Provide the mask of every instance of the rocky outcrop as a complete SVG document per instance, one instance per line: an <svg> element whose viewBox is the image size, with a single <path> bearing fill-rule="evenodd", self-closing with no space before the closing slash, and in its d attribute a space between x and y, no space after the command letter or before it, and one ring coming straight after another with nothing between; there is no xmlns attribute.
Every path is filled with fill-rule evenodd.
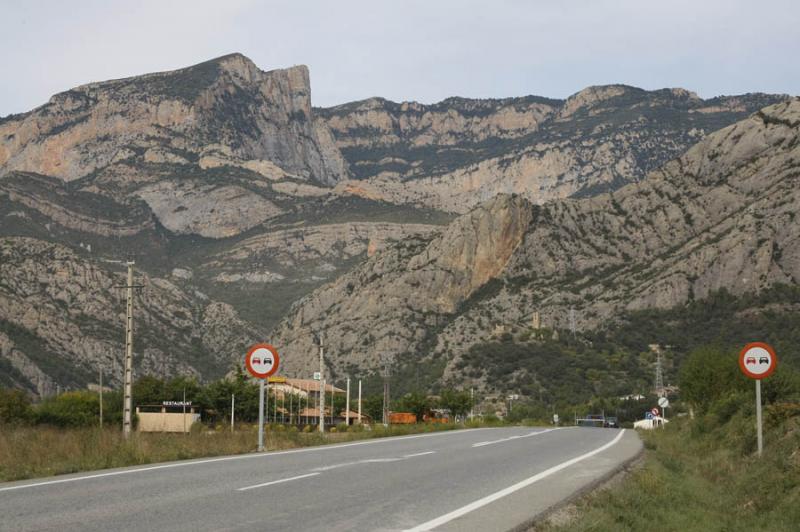
<svg viewBox="0 0 800 532"><path fill-rule="evenodd" d="M308 68L301 66L265 72L238 53L179 70L84 85L53 96L46 105L0 122L0 176L45 175L75 185L71 188L106 196L124 206L134 197L144 198L162 225L178 234L195 234L212 238L232 237L284 211L270 200L270 184L275 184L283 195L302 197L316 194L319 187L328 187L349 176L347 166L324 122L316 119L311 106ZM92 232L92 224L76 219L71 221L76 230ZM16 200L25 202L28 195L19 186L14 192ZM45 214L70 222L68 215L50 210ZM46 206L27 201L34 209L47 210Z"/></svg>
<svg viewBox="0 0 800 532"><path fill-rule="evenodd" d="M141 232L154 229L155 224L152 215L145 205L133 203L122 205L109 198L101 197L91 193L71 190L61 181L36 174L13 172L0 181L0 198L6 196L7 200L34 210L46 218L64 227L75 231L109 237L118 237L131 236Z"/></svg>
<svg viewBox="0 0 800 532"><path fill-rule="evenodd" d="M377 368L379 355L394 355L396 360L442 359L452 363L473 344L490 338L496 324L528 328L533 311L538 311L547 327L567 327L569 307L574 309L578 328L590 328L609 321L621 309L671 307L724 287L735 294L756 292L776 282L797 283L800 279L800 226L794 213L800 209L800 100L795 99L763 109L745 120L718 131L641 182L593 198L556 201L537 206L518 196L499 196L455 221L437 239L399 244L373 256L368 262L301 301L275 331L275 338L297 361L297 370L310 370L315 362L309 344L313 329L325 330L333 371L344 372L349 365ZM480 242L485 247L482 253L472 244Z"/></svg>
<svg viewBox="0 0 800 532"><path fill-rule="evenodd" d="M537 130L540 123L555 112L562 102L538 97L474 100L463 98L449 98L437 104L428 106L414 102L394 103L381 98L374 98L326 109L319 109L318 113L328 126L339 146L347 148L362 146L372 147L376 145L389 146L406 143L412 146L451 145L480 142L492 138L516 138Z"/></svg>
<svg viewBox="0 0 800 532"><path fill-rule="evenodd" d="M120 359L124 349L125 308L120 287L124 282L124 273L108 271L105 264L92 262L62 246L30 238L6 237L0 240L0 328L11 347L3 350L3 356L28 379L32 388L43 394L56 382L63 388L79 387L93 381L100 367L104 368L109 383L119 383L122 375ZM221 375L228 371L232 360L239 358L248 344L262 337L255 328L241 320L231 307L199 298L166 280L146 275L137 275L137 281L145 287L136 297L135 312L136 333L134 341L136 371L166 375L178 373L210 376Z"/></svg>
<svg viewBox="0 0 800 532"><path fill-rule="evenodd" d="M10 380L13 386L27 389L34 394L40 397L45 397L53 395L57 392L58 386L55 381L39 368L24 352L19 349L7 334L0 332L0 358L7 362L18 377L15 379L13 375L5 375L3 381Z"/></svg>
<svg viewBox="0 0 800 532"><path fill-rule="evenodd" d="M138 194L150 207L163 225L175 234L194 234L211 238L222 238L236 235L282 213L282 209L258 194L237 186L196 185L192 183L163 181L157 184L139 189Z"/></svg>
<svg viewBox="0 0 800 532"><path fill-rule="evenodd" d="M318 274L337 269L336 264L344 264L361 256L371 256L391 243L413 237L433 234L441 230L440 226L429 224L402 224L382 222L349 222L336 224L310 225L277 230L243 240L224 252L216 255L202 266L207 270L223 270L255 273L259 269L259 265L274 264L283 271L282 279L299 271L316 269Z"/></svg>
<svg viewBox="0 0 800 532"><path fill-rule="evenodd" d="M308 69L304 66L264 72L242 55L234 54L180 70L85 85L54 96L48 103L24 115L0 124L0 173L16 170L33 172L72 181L121 160L141 157L142 161L174 163L189 159L211 144L221 144L230 148L233 155L247 161L269 161L289 173L329 184L346 176L346 168L340 156L330 150L329 138L319 124L315 125L311 106Z"/></svg>
<svg viewBox="0 0 800 532"><path fill-rule="evenodd" d="M330 352L339 354L334 359L335 370L350 364L363 366L373 364L376 349L399 355L410 344L417 344L426 336L425 327L437 325L436 317L453 312L458 304L491 278L500 274L521 241L531 213L529 206L524 200L501 197L479 208L455 222L434 239L409 238L372 256L366 263L300 301L290 316L275 332L274 337L286 350L287 371L298 372L311 369L314 360L304 354L314 352L311 343L315 331L325 331Z"/></svg>
<svg viewBox="0 0 800 532"><path fill-rule="evenodd" d="M708 133L735 122L765 105L783 100L786 96L749 95L703 100L683 89L666 89L652 92L621 85L586 88L564 101L531 97L500 100L449 99L431 106L412 103L397 104L376 98L320 111L351 167L354 180L340 182L335 193L350 194L397 203L407 203L461 213L498 194L518 193L535 203L570 197L592 195L635 182L690 147Z"/></svg>

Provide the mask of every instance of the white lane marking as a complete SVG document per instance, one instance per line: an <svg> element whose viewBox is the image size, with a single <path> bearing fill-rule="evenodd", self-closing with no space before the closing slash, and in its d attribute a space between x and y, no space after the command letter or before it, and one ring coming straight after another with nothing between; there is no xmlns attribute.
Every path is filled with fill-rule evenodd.
<svg viewBox="0 0 800 532"><path fill-rule="evenodd" d="M311 473L282 479L264 483L245 487L239 488L238 487L237 491L244 491L252 489L264 487L276 484L283 483L304 478L315 476L321 473L316 473Z"/></svg>
<svg viewBox="0 0 800 532"><path fill-rule="evenodd" d="M326 466L317 467L312 469L312 471L322 472L339 468L358 464L361 461L354 461L352 462L348 462L337 464Z"/></svg>
<svg viewBox="0 0 800 532"><path fill-rule="evenodd" d="M494 444L537 435L546 433L552 431L559 429L554 428L550 428L552 429L547 429L522 435L517 435L500 439L499 440L479 442L471 445L474 448Z"/></svg>
<svg viewBox="0 0 800 532"><path fill-rule="evenodd" d="M436 451L426 451L428 452L423 452L406 455L399 457L378 458L370 459L366 459L318 467L313 469L311 471L322 472L349 466L370 463L386 463L400 461L415 457L427 455L431 454L435 454Z"/></svg>
<svg viewBox="0 0 800 532"><path fill-rule="evenodd" d="M434 454L437 452L435 451L426 451L428 452L423 452L405 455L403 458L409 458Z"/></svg>
<svg viewBox="0 0 800 532"><path fill-rule="evenodd" d="M444 436L473 431L492 430L488 428L476 428L415 435L380 438L341 444L325 445L284 451L230 456L210 459L196 460L131 469L60 479L6 487L0 487L0 492L44 486L114 476L195 465L218 462L258 458L268 458L281 455L332 450L354 446L366 445L426 437Z"/></svg>
<svg viewBox="0 0 800 532"><path fill-rule="evenodd" d="M429 531L486 505L534 483L605 450L616 444L623 436L625 429L621 429L619 434L610 442L594 450L574 458L561 463L520 482L464 506L449 513L406 530L405 532L418 532Z"/></svg>

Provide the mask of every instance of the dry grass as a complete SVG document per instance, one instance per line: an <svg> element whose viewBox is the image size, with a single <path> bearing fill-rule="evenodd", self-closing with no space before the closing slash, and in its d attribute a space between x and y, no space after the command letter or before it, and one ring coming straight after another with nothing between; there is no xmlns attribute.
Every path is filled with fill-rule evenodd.
<svg viewBox="0 0 800 532"><path fill-rule="evenodd" d="M755 434L752 417L738 415L722 426L703 428L703 420L693 425L687 420L673 422L665 431L655 431L642 434L646 449L645 466L631 473L620 485L597 491L578 502L575 511L568 518L538 525L533 530L545 532L577 531L608 532L649 530L749 532L753 530L796 531L800 520L800 418L790 418L766 431L764 456L760 459L753 453Z"/></svg>
<svg viewBox="0 0 800 532"><path fill-rule="evenodd" d="M255 426L241 426L233 433L228 430L194 430L188 434L135 433L128 441L124 440L119 427L66 429L41 426L24 426L16 427L0 426L0 482L86 471L185 459L255 452L257 443L257 434ZM371 431L328 433L324 437L316 432L306 433L289 430L268 430L265 435L265 445L268 450L278 450L379 437L457 428L452 425L416 425L385 428L378 427Z"/></svg>

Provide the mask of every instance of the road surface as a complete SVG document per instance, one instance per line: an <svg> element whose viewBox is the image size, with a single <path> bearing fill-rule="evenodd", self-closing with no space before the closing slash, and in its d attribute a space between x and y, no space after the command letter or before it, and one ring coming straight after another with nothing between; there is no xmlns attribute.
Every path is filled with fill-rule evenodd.
<svg viewBox="0 0 800 532"><path fill-rule="evenodd" d="M614 471L641 452L641 443L634 431L596 428L564 428L552 429L517 427L453 431L359 441L336 445L158 464L0 484L0 530L140 530L144 531L197 530L441 530L478 531L509 530L524 523L578 491Z"/></svg>

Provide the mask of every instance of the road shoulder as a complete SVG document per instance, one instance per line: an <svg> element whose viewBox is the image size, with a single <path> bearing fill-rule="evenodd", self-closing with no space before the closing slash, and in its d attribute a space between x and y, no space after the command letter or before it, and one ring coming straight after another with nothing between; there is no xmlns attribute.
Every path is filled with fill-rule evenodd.
<svg viewBox="0 0 800 532"><path fill-rule="evenodd" d="M444 524L435 530L483 531L490 530L502 530L519 531L530 530L533 525L555 510L564 506L601 485L622 471L640 456L643 451L643 443L634 430L626 430L620 440L614 445L591 457L574 464L550 476L501 498L484 507Z"/></svg>

